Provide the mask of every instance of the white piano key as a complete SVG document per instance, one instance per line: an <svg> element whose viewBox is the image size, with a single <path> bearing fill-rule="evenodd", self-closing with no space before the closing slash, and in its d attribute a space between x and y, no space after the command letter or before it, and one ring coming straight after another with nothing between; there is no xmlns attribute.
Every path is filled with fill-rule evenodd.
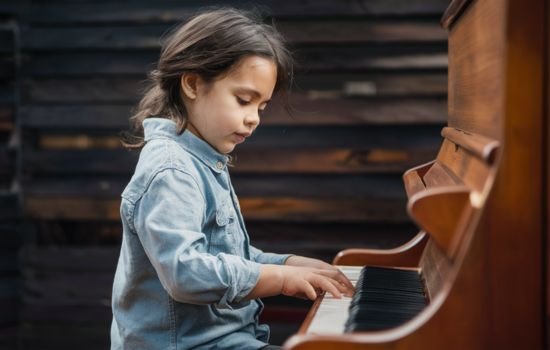
<svg viewBox="0 0 550 350"><path fill-rule="evenodd" d="M348 309L351 302L351 297L347 297L343 296L339 299L333 297L327 293L323 298L315 315L308 329L307 333L330 334L342 334L348 317ZM362 266L338 266L341 270L349 279L355 285L360 273Z"/></svg>

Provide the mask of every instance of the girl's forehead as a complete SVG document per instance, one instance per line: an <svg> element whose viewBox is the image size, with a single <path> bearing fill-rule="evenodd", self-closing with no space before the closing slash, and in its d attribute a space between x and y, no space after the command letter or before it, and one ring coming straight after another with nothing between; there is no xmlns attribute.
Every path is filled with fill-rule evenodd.
<svg viewBox="0 0 550 350"><path fill-rule="evenodd" d="M240 61L227 75L220 80L220 82L232 85L238 85L259 91L263 95L268 95L270 96L275 85L277 77L277 67L273 60L258 56L247 56Z"/></svg>
<svg viewBox="0 0 550 350"><path fill-rule="evenodd" d="M255 77L257 75L275 75L276 79L277 67L273 60L266 58L258 56L246 56L237 63L233 69L229 72L228 76L232 76L238 79Z"/></svg>

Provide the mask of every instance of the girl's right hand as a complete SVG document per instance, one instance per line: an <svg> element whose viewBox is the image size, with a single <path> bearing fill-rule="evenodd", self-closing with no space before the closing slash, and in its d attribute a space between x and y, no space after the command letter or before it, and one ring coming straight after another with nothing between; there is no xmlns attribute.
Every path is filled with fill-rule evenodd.
<svg viewBox="0 0 550 350"><path fill-rule="evenodd" d="M328 292L338 299L343 294L349 296L353 294L354 288L346 277L338 269L324 269L298 266L278 265L273 265L267 264L261 266L259 278L256 285L247 297L247 299L252 299L277 295L280 294L301 298L316 299L320 293L324 291Z"/></svg>
<svg viewBox="0 0 550 350"><path fill-rule="evenodd" d="M342 294L350 297L353 293L353 287L347 279L342 280L343 275L339 270L289 266L281 266L283 277L283 282L281 294L288 296L303 298L305 297L309 299L314 300L318 297L319 293L325 291L330 293L336 298L340 298Z"/></svg>

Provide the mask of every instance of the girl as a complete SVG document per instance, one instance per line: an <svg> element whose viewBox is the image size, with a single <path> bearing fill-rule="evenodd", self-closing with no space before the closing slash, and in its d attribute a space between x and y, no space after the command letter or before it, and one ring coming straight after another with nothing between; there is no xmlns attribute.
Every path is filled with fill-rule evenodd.
<svg viewBox="0 0 550 350"><path fill-rule="evenodd" d="M303 257L265 253L251 245L227 168L230 152L254 132L260 121L259 115L266 107L274 91L285 91L292 78L291 58L276 30L247 14L230 8L203 13L193 18L170 35L164 43L157 69L151 73L152 85L141 101L133 118L137 132L144 136L125 143L128 147L141 148L140 157L133 176L122 194L121 215L123 226L123 239L113 287L111 341L111 349L247 349L276 348L268 344L269 327L257 323L263 305L258 298L280 294L315 299L320 291L327 291L336 297L351 293L353 286L339 270L322 261Z"/></svg>

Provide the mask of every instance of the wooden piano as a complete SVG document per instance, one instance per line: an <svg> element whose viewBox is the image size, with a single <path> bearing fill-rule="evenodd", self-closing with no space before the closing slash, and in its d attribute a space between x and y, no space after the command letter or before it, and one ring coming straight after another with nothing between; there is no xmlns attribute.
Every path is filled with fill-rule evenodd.
<svg viewBox="0 0 550 350"><path fill-rule="evenodd" d="M546 348L547 264L548 225L546 218L549 210L548 161L548 66L548 26L544 0L454 0L445 13L441 23L449 32L448 48L449 56L448 125L442 129L442 145L435 160L407 171L403 176L408 199L407 211L420 228L418 235L405 245L389 250L349 249L339 253L333 261L354 279L361 278L354 298L333 299L329 296L320 297L314 304L298 333L285 341L285 349L523 349ZM416 297L409 296L410 283L402 280L414 279Z"/></svg>

